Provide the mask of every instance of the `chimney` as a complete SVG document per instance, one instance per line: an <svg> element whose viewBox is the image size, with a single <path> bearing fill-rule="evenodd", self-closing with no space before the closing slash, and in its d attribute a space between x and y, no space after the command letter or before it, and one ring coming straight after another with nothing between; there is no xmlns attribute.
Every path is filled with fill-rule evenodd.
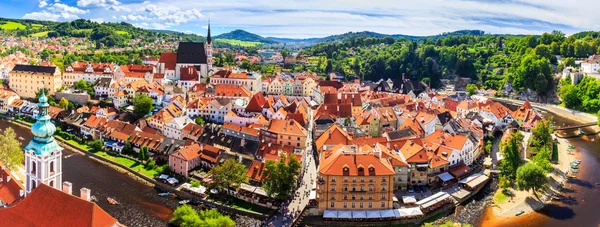
<svg viewBox="0 0 600 227"><path fill-rule="evenodd" d="M424 119L425 120L423 115L422 117L421 115L421 123L424 123Z"/></svg>
<svg viewBox="0 0 600 227"><path fill-rule="evenodd" d="M204 150L203 147L203 143L200 143L200 150L203 151Z"/></svg>
<svg viewBox="0 0 600 227"><path fill-rule="evenodd" d="M86 189L85 187L80 189L80 198L84 200L89 201L91 200L91 190L87 188Z"/></svg>
<svg viewBox="0 0 600 227"><path fill-rule="evenodd" d="M410 140L410 144L411 146L414 145L414 141L412 140Z"/></svg>
<svg viewBox="0 0 600 227"><path fill-rule="evenodd" d="M63 181L62 191L66 193L71 195L72 193L72 183L67 181L65 181L64 183Z"/></svg>

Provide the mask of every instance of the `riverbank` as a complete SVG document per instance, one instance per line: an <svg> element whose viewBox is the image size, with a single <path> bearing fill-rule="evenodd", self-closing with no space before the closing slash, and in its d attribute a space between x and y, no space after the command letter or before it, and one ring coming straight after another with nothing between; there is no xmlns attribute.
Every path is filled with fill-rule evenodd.
<svg viewBox="0 0 600 227"><path fill-rule="evenodd" d="M100 164L115 170L120 173L127 175L127 177L136 181L146 186L153 188L158 188L163 191L168 191L177 195L180 199L191 200L201 200L221 210L225 211L225 213L247 216L248 220L254 218L260 220L267 219L268 214L259 213L255 211L247 210L242 207L237 208L234 206L229 206L220 201L210 200L206 200L199 196L183 191L179 190L175 187L157 181L138 170L128 168L127 164L120 163L98 154L85 150L89 148L84 144L80 144L72 140L66 140L58 136L54 136L60 145L76 153L84 156ZM11 120L6 120L8 123L27 130L30 130L30 125L19 121Z"/></svg>

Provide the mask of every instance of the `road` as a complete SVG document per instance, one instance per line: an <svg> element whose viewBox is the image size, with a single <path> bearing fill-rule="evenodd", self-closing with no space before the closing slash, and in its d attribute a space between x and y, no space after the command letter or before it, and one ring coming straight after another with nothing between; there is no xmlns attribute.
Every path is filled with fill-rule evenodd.
<svg viewBox="0 0 600 227"><path fill-rule="evenodd" d="M309 114L308 129L306 143L306 149L302 161L303 167L300 176L299 186L292 196L292 199L287 206L287 214L294 215L292 220L283 221L283 215L279 214L275 217L276 219L272 222L274 226L281 227L287 227L292 225L293 220L297 219L309 202L310 193L313 187L313 183L316 178L317 172L316 164L313 153L313 141L314 143L313 134L314 122L312 109L309 109Z"/></svg>

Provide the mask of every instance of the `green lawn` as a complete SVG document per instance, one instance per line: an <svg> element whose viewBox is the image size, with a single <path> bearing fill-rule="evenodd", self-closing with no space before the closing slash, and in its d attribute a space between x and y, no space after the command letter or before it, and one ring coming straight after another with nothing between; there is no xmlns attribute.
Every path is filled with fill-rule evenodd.
<svg viewBox="0 0 600 227"><path fill-rule="evenodd" d="M227 43L232 45L236 45L246 47L254 47L259 45L263 43L259 42L255 42L245 41L229 39L216 39L219 41Z"/></svg>
<svg viewBox="0 0 600 227"><path fill-rule="evenodd" d="M95 152L90 151L91 149L85 144L81 144L74 140L67 140L61 137L64 140L69 144L84 150L88 151L105 158L116 162L124 165L147 176L152 178L160 174L154 169L149 170L144 168L143 164L134 160L125 157L117 156L113 156L103 151Z"/></svg>
<svg viewBox="0 0 600 227"><path fill-rule="evenodd" d="M3 21L1 22L0 23L0 28L4 30L10 30L25 29L26 27L26 26L22 24L17 22L7 21Z"/></svg>
<svg viewBox="0 0 600 227"><path fill-rule="evenodd" d="M46 32L40 32L32 34L31 33L31 37L47 37L48 35L48 31L44 31Z"/></svg>
<svg viewBox="0 0 600 227"><path fill-rule="evenodd" d="M128 35L129 33L125 31L116 31L117 34L124 35Z"/></svg>

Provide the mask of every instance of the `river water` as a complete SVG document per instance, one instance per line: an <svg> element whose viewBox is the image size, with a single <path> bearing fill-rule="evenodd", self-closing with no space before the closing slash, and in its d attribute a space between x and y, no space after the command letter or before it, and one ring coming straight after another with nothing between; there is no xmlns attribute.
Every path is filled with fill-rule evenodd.
<svg viewBox="0 0 600 227"><path fill-rule="evenodd" d="M596 136L591 137L585 136L586 137L568 139L570 143L576 147L574 157L583 161L576 175L578 179L570 179L568 184L564 186L569 187L563 190L560 201L548 205L539 211L513 218L497 218L490 207L486 207L479 219L472 222L479 226L491 227L500 226L578 226L600 226L600 186L595 184L600 182L600 137ZM557 125L575 125L577 122L557 116L551 113L544 114L552 116ZM566 132L573 135L579 132L572 130ZM595 138L595 142L591 142L591 138Z"/></svg>
<svg viewBox="0 0 600 227"><path fill-rule="evenodd" d="M81 154L66 148L63 151L63 181L70 181L73 185L73 194L79 196L81 187L85 187L91 189L92 194L98 198L97 204L121 223L130 226L150 227L153 226L167 226L174 208L178 207L178 201L167 198L159 197L153 188L143 184L124 174L112 169ZM17 135L26 138L22 143L23 148L33 137L28 128L19 127L4 120L0 120L0 131L10 127L14 129ZM115 205L109 204L106 200L107 197L112 197L121 204Z"/></svg>

